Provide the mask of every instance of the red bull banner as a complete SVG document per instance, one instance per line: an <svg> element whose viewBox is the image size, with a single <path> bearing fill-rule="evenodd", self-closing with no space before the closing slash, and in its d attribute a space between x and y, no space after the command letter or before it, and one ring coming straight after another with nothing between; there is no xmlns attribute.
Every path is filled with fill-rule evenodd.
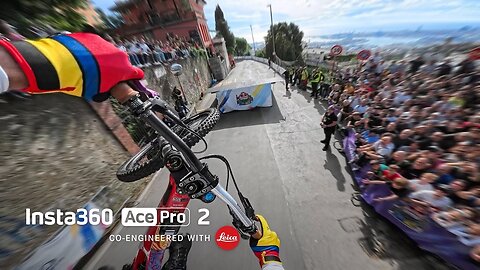
<svg viewBox="0 0 480 270"><path fill-rule="evenodd" d="M217 92L216 95L218 101L219 107L220 112L225 113L233 111L242 110L250 110L257 107L272 107L272 92L271 83L264 83L266 84L261 84L247 87L225 90Z"/></svg>

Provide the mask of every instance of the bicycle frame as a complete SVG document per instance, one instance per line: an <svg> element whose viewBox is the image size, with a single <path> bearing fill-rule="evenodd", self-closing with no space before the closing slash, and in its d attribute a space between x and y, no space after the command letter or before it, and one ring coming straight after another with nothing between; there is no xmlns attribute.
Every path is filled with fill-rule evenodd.
<svg viewBox="0 0 480 270"><path fill-rule="evenodd" d="M168 210L172 212L171 208L175 208L178 209L177 213L183 212L187 206L190 200L190 196L183 194L179 194L177 191L177 186L172 174L169 178L169 183L165 192L162 199L157 207L163 209ZM150 259L149 257L152 244L151 238L147 237L146 236L146 240L141 244L133 261L131 269L135 270L142 269L147 269L147 263ZM158 226L152 226L147 229L146 235L151 236L155 236L158 232ZM169 234L175 234L179 232L180 227L173 227L173 231L169 231ZM167 232L163 232L164 235Z"/></svg>
<svg viewBox="0 0 480 270"><path fill-rule="evenodd" d="M218 182L218 178L209 172L208 167L199 160L188 146L153 112L156 111L173 118L177 117L170 112L165 103L159 99L155 100L142 101L138 96L131 99L127 104L133 113L156 130L159 135L159 140L163 143L160 151L164 157L165 163L170 172L169 184L157 208L159 208L178 213L183 212L191 199L196 195L189 195L179 192L180 188L185 182L187 176L191 179L193 175L200 175L209 185L203 188L202 192L210 188L209 191L228 206L237 228L241 232L252 235L258 232L251 215L250 218L235 200ZM149 269L149 264L151 257L152 241L147 237L145 241L141 244L136 256L133 261L131 269L135 270L140 269ZM160 224L148 228L146 234L154 236L158 234L163 235L172 235L178 233L181 227L170 224ZM129 84L133 89L146 94L151 97L153 93L138 82ZM167 246L161 244L161 249L155 254L158 265L160 265ZM182 161L181 166L173 167L169 161L178 162L178 156L174 153L180 153Z"/></svg>

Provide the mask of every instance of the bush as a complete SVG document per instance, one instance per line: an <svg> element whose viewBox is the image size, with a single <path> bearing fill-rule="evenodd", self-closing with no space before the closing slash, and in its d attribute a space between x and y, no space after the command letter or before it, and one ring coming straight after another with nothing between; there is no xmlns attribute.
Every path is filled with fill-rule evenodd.
<svg viewBox="0 0 480 270"><path fill-rule="evenodd" d="M266 58L266 55L265 50L258 50L260 51L256 51L255 56L263 58Z"/></svg>

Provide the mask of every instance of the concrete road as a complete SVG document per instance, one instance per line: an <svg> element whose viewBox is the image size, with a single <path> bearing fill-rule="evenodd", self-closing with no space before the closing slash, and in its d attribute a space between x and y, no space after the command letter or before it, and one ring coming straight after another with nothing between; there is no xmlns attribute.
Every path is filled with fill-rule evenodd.
<svg viewBox="0 0 480 270"><path fill-rule="evenodd" d="M205 137L209 145L208 152L224 155L230 162L243 193L250 199L257 212L263 214L282 240L281 255L285 268L291 270L394 269L443 269L442 264L416 248L406 237L375 214L366 206L355 207L351 201L354 190L343 156L335 149L325 152L321 150L323 133L318 124L326 106L317 100L312 100L308 94L294 88L291 93L286 92L284 83L278 83L273 86L274 107L224 114L215 130ZM258 269L258 265L248 246L248 242L244 241L233 251L221 251L213 240L216 231L222 226L230 224L231 220L224 205L219 201L206 205L194 200L189 207L194 221L199 217L198 208L207 207L210 211L210 226L191 225L182 232L212 235L212 242L194 242L188 261L188 269L196 270L219 269L247 270ZM135 242L107 242L89 263L87 269L96 269L107 264L121 270L122 264L130 262L138 246ZM237 64L229 80L264 78L276 76L267 66L253 61L245 61ZM156 206L166 186L167 174L165 170L158 173L138 206ZM118 227L115 233L124 234L142 234L146 228ZM209 167L224 180L225 171L223 165L213 160ZM379 252L376 246L381 246L385 252Z"/></svg>

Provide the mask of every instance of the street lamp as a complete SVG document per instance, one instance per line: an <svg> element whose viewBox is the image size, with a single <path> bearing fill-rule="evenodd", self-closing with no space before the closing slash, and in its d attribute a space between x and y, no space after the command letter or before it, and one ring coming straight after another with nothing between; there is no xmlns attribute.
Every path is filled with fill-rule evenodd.
<svg viewBox="0 0 480 270"><path fill-rule="evenodd" d="M255 57L256 51L254 38L252 25L250 25L252 37L253 45L254 55Z"/></svg>
<svg viewBox="0 0 480 270"><path fill-rule="evenodd" d="M272 40L273 49L273 53L274 57L276 55L275 44L275 36L273 26L273 20L272 9L272 5L270 4L266 6L269 7L270 11L271 24Z"/></svg>
<svg viewBox="0 0 480 270"><path fill-rule="evenodd" d="M180 75L182 74L183 68L180 64L175 63L171 65L170 70L177 79L177 80L179 84L182 95L185 101L186 103L187 101L187 100L183 87L179 78Z"/></svg>

